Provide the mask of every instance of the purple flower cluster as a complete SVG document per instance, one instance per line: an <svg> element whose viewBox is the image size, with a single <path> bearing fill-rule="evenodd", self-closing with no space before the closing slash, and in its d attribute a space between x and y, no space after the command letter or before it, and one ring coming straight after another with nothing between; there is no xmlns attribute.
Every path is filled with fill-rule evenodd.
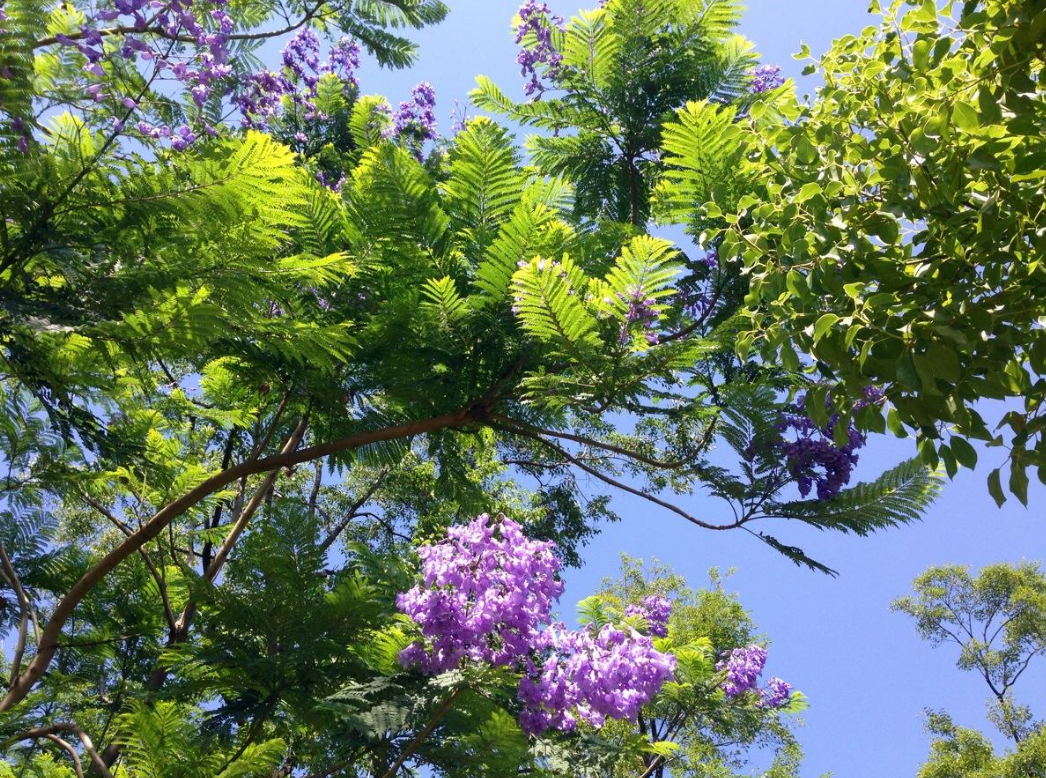
<svg viewBox="0 0 1046 778"><path fill-rule="evenodd" d="M674 656L655 650L651 638L632 630L622 630L608 624L597 630L591 627L577 631L566 630L562 625L553 625L543 634L545 659L540 663L531 662L519 688L519 697L525 706L520 718L521 727L529 734L537 735L550 728L571 731L581 719L599 728L607 718L635 720L643 706L657 694L664 682L673 678L676 665Z"/></svg>
<svg viewBox="0 0 1046 778"><path fill-rule="evenodd" d="M644 298L642 291L637 289L628 295L622 293L618 294L619 299L626 303L627 309L625 315L625 320L622 324L619 339L622 344L628 344L631 338L630 330L632 325L637 323L641 325L644 331L644 337L648 345L656 345L659 341L659 337L655 330L660 317L654 307L656 300L652 298Z"/></svg>
<svg viewBox="0 0 1046 778"><path fill-rule="evenodd" d="M753 94L758 94L774 90L783 85L784 80L781 76L781 67L774 65L762 65L750 71L751 83L750 89Z"/></svg>
<svg viewBox="0 0 1046 778"><path fill-rule="evenodd" d="M668 636L668 623L672 610L672 602L665 597L656 595L650 595L643 598L639 605L630 605L625 608L625 617L637 616L645 620L647 625L647 631L651 636L662 637Z"/></svg>
<svg viewBox="0 0 1046 778"><path fill-rule="evenodd" d="M760 699L759 706L769 708L776 708L785 704L790 698L792 686L780 678L771 677L763 689L759 689L759 679L765 666L767 655L766 649L756 644L733 649L725 658L716 665L717 671L726 673L726 677L720 685L727 697L738 697L747 693L759 691Z"/></svg>
<svg viewBox="0 0 1046 778"><path fill-rule="evenodd" d="M818 499L825 500L836 496L845 485L849 483L853 469L859 461L856 451L866 445L866 436L851 425L847 431L848 443L839 447L835 442L835 428L839 421L838 414L833 415L825 428L819 428L805 413L784 415L778 426L783 435L794 431L795 439L782 438L779 448L785 459L785 466L796 481L801 495L805 498L816 485ZM880 388L871 386L864 389L864 398L855 403L854 410L883 402L885 395ZM800 411L806 406L804 397L797 404Z"/></svg>
<svg viewBox="0 0 1046 778"><path fill-rule="evenodd" d="M716 669L721 672L726 671L726 677L722 684L722 688L728 697L737 697L758 687L758 680L763 670L767 657L767 651L761 646L754 644L733 649L725 659L717 664Z"/></svg>
<svg viewBox="0 0 1046 778"><path fill-rule="evenodd" d="M243 126L265 129L270 119L278 115L285 98L308 120L324 118L315 105L320 77L326 73L333 73L348 87L357 88L359 83L355 73L359 66L360 49L356 42L344 37L332 46L325 61L320 60L320 40L311 29L302 28L285 46L281 53L282 71L278 73L265 70L246 76L238 93L231 100L241 110Z"/></svg>
<svg viewBox="0 0 1046 778"><path fill-rule="evenodd" d="M335 193L340 194L344 186L347 177L342 173L336 180L327 175L321 170L316 173L316 178L320 184Z"/></svg>
<svg viewBox="0 0 1046 778"><path fill-rule="evenodd" d="M119 45L112 50L129 63L151 63L153 78L168 78L181 83L195 113L189 123L176 127L139 120L133 124L141 137L169 141L173 150L185 150L203 134L217 134L204 115L203 109L214 101L229 98L242 113L244 126L265 128L266 119L275 115L285 97L304 109L307 119L318 115L313 102L320 75L330 71L352 86L359 86L354 74L359 65L359 46L350 39L341 39L331 48L327 61L321 64L319 39L310 28L300 29L282 52L283 70L279 73L263 71L245 76L240 83L232 83L229 45L236 23L226 10L227 0L112 0L112 7L101 6L76 33L54 36L59 45L75 48L85 59L84 71L88 79L86 95L97 104L110 100L125 106L132 114L141 108L134 99L107 92L103 79L107 77L105 37L118 37ZM121 130L130 114L114 117L113 126ZM171 47L170 40L189 41L187 46Z"/></svg>
<svg viewBox="0 0 1046 778"><path fill-rule="evenodd" d="M184 85L195 107L200 110L209 102L216 87L231 74L229 40L236 24L225 10L226 0L212 0L206 3L190 0L113 0L113 7L100 9L73 35L55 35L58 44L77 49L86 61L83 69L88 78L104 78L108 74L103 64L108 55L104 46L104 37L121 33L118 55L130 64L137 61L151 62L155 76L165 72ZM155 127L141 120L135 126L143 137L169 140L173 149L183 150L197 140L198 132L185 125L175 128L164 125ZM104 92L102 83L89 83L86 92L95 103L112 98L132 112L140 107L134 99ZM183 50L160 45L167 39L191 37L192 45ZM114 116L113 126L118 130L122 128L124 119ZM197 117L204 131L212 134L215 130ZM110 28L98 26L118 21L123 22ZM130 26L135 32L121 32Z"/></svg>
<svg viewBox="0 0 1046 778"><path fill-rule="evenodd" d="M551 727L570 731L580 719L598 727L608 718L634 718L674 673L675 657L655 650L652 638L634 630L607 625L598 630L590 626L576 632L560 624L549 624L552 605L562 592L554 543L528 540L518 524L504 517L494 520L484 514L465 526L449 528L446 540L420 550L423 583L398 596L397 607L420 625L424 638L401 651L400 662L405 666L417 665L425 673L434 674L460 666L461 662L481 662L520 670L519 699L524 705L519 724L528 734L538 734ZM654 629L662 628L671 606L661 597L643 603Z"/></svg>
<svg viewBox="0 0 1046 778"><path fill-rule="evenodd" d="M436 101L435 91L431 84L422 81L413 89L411 100L401 102L398 109L392 116L392 124L387 134L405 137L419 144L437 137L435 109Z"/></svg>
<svg viewBox="0 0 1046 778"><path fill-rule="evenodd" d="M532 44L526 43L517 56L517 62L521 67L521 74L527 81L523 90L527 96L540 95L548 88L542 80L542 76L538 71L538 65L544 66L544 76L554 83L562 73L563 56L552 44L552 25L564 30L565 22L561 17L552 15L550 7L545 3L539 3L535 0L526 0L518 11L520 21L517 26L515 40L517 44L523 43L532 34L537 41Z"/></svg>
<svg viewBox="0 0 1046 778"><path fill-rule="evenodd" d="M827 500L837 495L849 481L859 458L855 451L865 445L866 437L852 426L848 431L848 443L844 446L837 446L834 440L834 429L839 417L833 417L825 429L820 428L805 415L784 415L780 425L782 433L795 432L795 440L784 439L780 446L785 458L785 465L797 484L801 495L806 498L815 486L818 499Z"/></svg>
<svg viewBox="0 0 1046 778"><path fill-rule="evenodd" d="M449 528L445 541L420 549L424 583L398 596L397 607L417 622L430 645L416 643L403 651L400 658L404 665L419 664L425 673L439 673L455 667L464 659L501 666L513 664L533 649L549 616L552 604L562 592L563 584L556 578L560 565L551 542L532 541L524 535L519 525L508 518L494 520L483 514L467 525Z"/></svg>
<svg viewBox="0 0 1046 778"><path fill-rule="evenodd" d="M792 686L779 677L771 677L768 681L765 689L761 691L761 698L760 706L769 708L777 708L787 703L791 696Z"/></svg>

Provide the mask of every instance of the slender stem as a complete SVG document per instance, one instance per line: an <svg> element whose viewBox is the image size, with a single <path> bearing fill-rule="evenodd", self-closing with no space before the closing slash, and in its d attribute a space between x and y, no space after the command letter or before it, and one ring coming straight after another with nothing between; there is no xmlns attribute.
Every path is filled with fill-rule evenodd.
<svg viewBox="0 0 1046 778"><path fill-rule="evenodd" d="M514 431L520 434L538 435L557 438L612 452L657 468L672 469L679 469L685 466L687 462L665 462L619 446L583 436L543 429L497 414L491 414L490 419L504 426L506 431Z"/></svg>
<svg viewBox="0 0 1046 778"><path fill-rule="evenodd" d="M419 747L451 708L455 700L460 694L463 689L459 688L452 692L423 729L401 753L399 757L381 778L393 778L399 769L404 763Z"/></svg>
<svg viewBox="0 0 1046 778"><path fill-rule="evenodd" d="M380 486L389 472L389 468L385 467L372 485L353 504L346 513L346 517L333 529L320 545L319 549L325 553L356 516L361 508L369 501Z"/></svg>
<svg viewBox="0 0 1046 778"><path fill-rule="evenodd" d="M638 778L648 778L652 775L659 765L663 760L663 757L659 755L655 758L647 768Z"/></svg>
<svg viewBox="0 0 1046 778"><path fill-rule="evenodd" d="M750 518L742 517L729 524L714 524L698 519L677 506L643 490L631 486L615 479L586 464L579 459L573 456L562 447L535 434L531 434L519 429L501 428L506 431L532 439L540 443L555 452L575 466L587 473L609 485L642 498L677 514L689 522L705 529L721 531L736 529L743 526Z"/></svg>

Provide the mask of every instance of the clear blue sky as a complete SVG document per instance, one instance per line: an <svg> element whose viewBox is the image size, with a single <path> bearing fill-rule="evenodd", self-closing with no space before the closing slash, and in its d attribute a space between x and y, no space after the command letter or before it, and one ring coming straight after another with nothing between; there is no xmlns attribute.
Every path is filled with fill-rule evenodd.
<svg viewBox="0 0 1046 778"><path fill-rule="evenodd" d="M1046 558L1046 499L1040 486L1028 510L1013 502L998 510L986 493L984 467L955 479L922 524L862 539L837 536L790 526L775 526L781 538L801 546L843 574L835 580L797 568L746 535L703 532L641 500L618 498L615 505L625 521L609 527L587 550L585 568L569 573L565 609L594 590L603 576L615 573L620 552L665 560L697 586L705 581L708 567L737 568L730 582L772 641L769 672L789 679L812 701L800 737L808 756L803 775L814 777L831 770L837 778L890 778L913 775L926 756L928 739L921 727L925 708L946 708L963 724L985 729L986 691L975 677L954 668L955 652L921 643L909 619L889 611L890 600L909 591L911 580L929 565L956 562L978 567L993 562ZM412 71L391 73L366 64L360 76L364 92L386 94L394 103L407 98L414 83L426 79L436 86L442 128L447 129L454 97L463 101L478 74L491 75L509 94L523 98L509 26L518 0L448 0L453 13L443 25L420 34L421 59ZM751 0L741 31L755 42L764 62L781 64L786 74L797 78L800 94L814 91L817 82L799 77L800 65L790 57L802 40L821 53L834 38L873 23L864 0ZM909 442L881 439L866 448L858 472L866 480L911 454ZM1046 677L1041 670L1023 683L1023 698L1039 705L1046 696ZM685 503L692 513L715 518L723 508L714 501L694 497ZM575 12L574 2L549 3L563 16ZM982 452L982 462L997 462L1000 452Z"/></svg>

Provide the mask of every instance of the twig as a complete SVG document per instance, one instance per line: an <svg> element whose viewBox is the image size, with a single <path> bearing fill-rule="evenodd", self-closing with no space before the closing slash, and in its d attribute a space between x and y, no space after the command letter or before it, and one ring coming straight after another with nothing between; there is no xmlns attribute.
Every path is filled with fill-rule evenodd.
<svg viewBox="0 0 1046 778"><path fill-rule="evenodd" d="M589 466L572 455L560 446L537 435L515 430L516 434L531 438L547 447L582 470L609 485L647 500L679 515L689 522L705 529L724 531L739 528L746 522L747 518L741 518L732 523L723 525L709 523L696 518L677 506L645 491L632 487L605 474Z"/></svg>
<svg viewBox="0 0 1046 778"><path fill-rule="evenodd" d="M458 688L451 693L443 704L436 712L425 727L407 746L382 778L392 778L404 763L418 748L450 709L454 701L461 692L463 688Z"/></svg>
<svg viewBox="0 0 1046 778"><path fill-rule="evenodd" d="M319 548L321 552L327 551L330 547L356 516L358 511L371 499L373 495L382 484L390 469L386 466L381 472L379 476L363 495L356 500L349 509L345 518L331 531L326 539L320 544Z"/></svg>

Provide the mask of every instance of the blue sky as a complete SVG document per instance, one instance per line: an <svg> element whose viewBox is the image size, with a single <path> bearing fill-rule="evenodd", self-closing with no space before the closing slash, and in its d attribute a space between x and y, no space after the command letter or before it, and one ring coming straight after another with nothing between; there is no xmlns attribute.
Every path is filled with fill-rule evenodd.
<svg viewBox="0 0 1046 778"><path fill-rule="evenodd" d="M867 538L842 537L785 525L775 526L782 539L795 543L842 573L836 580L800 569L743 534L703 532L638 499L616 498L614 505L625 521L609 527L587 550L585 568L569 573L565 609L597 588L601 578L616 571L620 552L666 561L696 585L704 583L708 568L737 569L729 582L772 641L768 672L789 679L811 699L800 738L807 753L804 776L819 776L830 770L837 778L877 778L913 775L926 756L928 739L922 729L924 708L950 710L961 724L986 729L986 691L974 676L955 669L955 652L921 643L907 617L889 611L890 600L909 591L911 580L930 565L956 562L978 567L993 562L1046 558L1043 527L1046 504L1041 487L1027 509L1012 501L999 511L987 494L984 479L1003 454L982 451L982 469L946 485L942 498L920 524ZM512 95L522 97L509 25L517 0L449 0L452 12L446 23L420 34L421 56L417 67L407 72L387 72L367 64L360 75L364 92L386 94L394 103L407 98L413 84L426 79L436 87L442 128L447 129L454 98L464 100L478 73L490 76ZM797 80L800 94L814 91L817 82L799 76L802 65L791 58L803 40L819 53L835 38L875 22L866 12L867 0L794 1L751 0L741 31L755 42L765 62L779 64ZM858 474L866 480L912 454L910 442L878 438L864 450ZM1041 670L1023 682L1023 697L1029 701L1046 699L1046 681ZM692 514L715 518L723 508L714 501L695 497L683 501ZM576 8L560 1L554 10L567 16Z"/></svg>

